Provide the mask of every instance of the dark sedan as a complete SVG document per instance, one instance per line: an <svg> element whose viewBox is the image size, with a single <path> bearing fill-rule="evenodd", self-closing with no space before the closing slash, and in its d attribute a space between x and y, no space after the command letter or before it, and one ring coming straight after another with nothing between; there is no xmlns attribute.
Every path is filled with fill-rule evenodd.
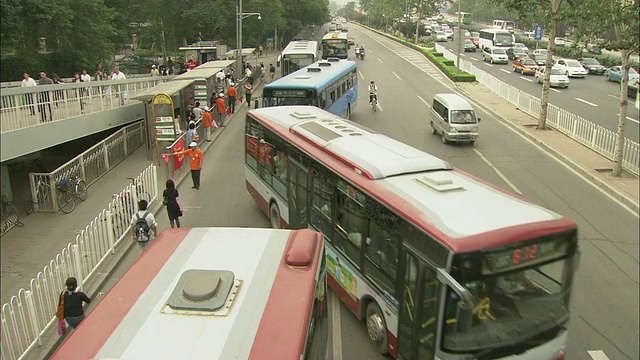
<svg viewBox="0 0 640 360"><path fill-rule="evenodd" d="M596 59L592 58L582 58L578 60L583 67L587 70L588 74L594 74L601 75L605 73L606 68L599 63Z"/></svg>
<svg viewBox="0 0 640 360"><path fill-rule="evenodd" d="M471 40L467 39L466 38L464 45L464 51L467 52L476 52L476 48L477 49L475 45Z"/></svg>

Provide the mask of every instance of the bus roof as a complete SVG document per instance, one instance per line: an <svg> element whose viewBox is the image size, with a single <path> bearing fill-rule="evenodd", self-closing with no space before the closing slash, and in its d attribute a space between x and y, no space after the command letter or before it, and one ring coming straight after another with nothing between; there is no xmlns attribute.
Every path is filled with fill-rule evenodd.
<svg viewBox="0 0 640 360"><path fill-rule="evenodd" d="M479 31L479 32L483 32L497 34L507 34L512 35L512 33L507 30L495 28L487 28Z"/></svg>
<svg viewBox="0 0 640 360"><path fill-rule="evenodd" d="M341 39L348 40L348 33L346 32L337 31L333 32L330 32L324 35L322 39L322 41L334 39Z"/></svg>
<svg viewBox="0 0 640 360"><path fill-rule="evenodd" d="M231 228L168 229L160 234L111 290L104 297L65 341L50 359L201 359L300 359L305 347L305 339L316 287L316 277L323 247L322 234L309 230L286 230ZM215 308L206 297L214 293L224 293L214 300L220 300L221 307ZM234 277L226 273L219 277L211 270L230 271ZM186 311L177 309L183 303L187 303ZM193 286L200 282L214 285L208 286ZM193 302L184 301L189 296L196 298Z"/></svg>
<svg viewBox="0 0 640 360"><path fill-rule="evenodd" d="M490 246L505 245L513 231L529 231L532 237L546 234L573 223L557 214L456 169L440 159L388 137L314 107L298 106L285 106L252 110L248 113L259 120L266 126L361 189L424 230L442 241L444 245L457 252L473 251Z"/></svg>
<svg viewBox="0 0 640 360"><path fill-rule="evenodd" d="M285 48L282 52L282 55L293 54L317 54L318 45L317 41L312 41L302 40L300 41L291 41Z"/></svg>
<svg viewBox="0 0 640 360"><path fill-rule="evenodd" d="M321 90L330 85L337 78L348 74L357 68L355 61L331 59L318 61L306 67L285 76L265 85L264 89L311 89Z"/></svg>

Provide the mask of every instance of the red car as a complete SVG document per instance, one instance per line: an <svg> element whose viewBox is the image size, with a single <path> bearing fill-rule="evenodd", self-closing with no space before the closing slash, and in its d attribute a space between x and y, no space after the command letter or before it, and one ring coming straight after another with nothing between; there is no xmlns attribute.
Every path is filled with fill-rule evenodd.
<svg viewBox="0 0 640 360"><path fill-rule="evenodd" d="M516 72L520 71L523 75L528 74L534 75L536 71L539 67L535 61L535 60L528 58L517 58L512 61L513 71Z"/></svg>

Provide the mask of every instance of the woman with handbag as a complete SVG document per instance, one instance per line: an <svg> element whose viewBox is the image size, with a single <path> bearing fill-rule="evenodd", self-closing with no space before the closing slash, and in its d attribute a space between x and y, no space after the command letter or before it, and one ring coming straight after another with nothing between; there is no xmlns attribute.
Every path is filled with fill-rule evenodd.
<svg viewBox="0 0 640 360"><path fill-rule="evenodd" d="M83 302L90 303L91 299L83 292L77 290L78 285L76 277L71 277L66 280L66 289L61 295L58 307L63 306L64 311L63 316L66 321L71 327L76 328L85 317L83 306Z"/></svg>
<svg viewBox="0 0 640 360"><path fill-rule="evenodd" d="M166 187L163 193L163 205L166 206L171 228L174 228L174 222L178 229L180 226L180 218L182 214L181 208L178 202L178 198L179 196L178 191L175 187L174 181L169 178L166 182Z"/></svg>

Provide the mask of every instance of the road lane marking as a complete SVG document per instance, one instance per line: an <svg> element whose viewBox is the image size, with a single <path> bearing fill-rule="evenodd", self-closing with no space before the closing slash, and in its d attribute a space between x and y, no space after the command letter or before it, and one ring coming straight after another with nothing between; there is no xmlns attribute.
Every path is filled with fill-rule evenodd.
<svg viewBox="0 0 640 360"><path fill-rule="evenodd" d="M377 103L377 110L381 111L382 112L383 110L379 101Z"/></svg>
<svg viewBox="0 0 640 360"><path fill-rule="evenodd" d="M609 360L609 358L605 355L604 351L600 350L592 350L588 351L588 353L591 357L594 360Z"/></svg>
<svg viewBox="0 0 640 360"><path fill-rule="evenodd" d="M397 80L402 80L402 78L397 74L393 71L391 72L399 79Z"/></svg>
<svg viewBox="0 0 640 360"><path fill-rule="evenodd" d="M489 63L487 63L484 65L491 67L493 67L493 64Z"/></svg>
<svg viewBox="0 0 640 360"><path fill-rule="evenodd" d="M520 195L523 195L517 187L502 173L486 158L478 150L474 148L473 150L477 153L479 157L493 169L511 188L513 191Z"/></svg>
<svg viewBox="0 0 640 360"><path fill-rule="evenodd" d="M471 58L471 60L476 61L480 61L480 59L475 58Z"/></svg>
<svg viewBox="0 0 640 360"><path fill-rule="evenodd" d="M523 76L520 77L520 78L527 81L532 82L534 81L530 79Z"/></svg>
<svg viewBox="0 0 640 360"><path fill-rule="evenodd" d="M563 93L561 91L553 88L550 88L550 90L551 90L558 93Z"/></svg>
<svg viewBox="0 0 640 360"><path fill-rule="evenodd" d="M360 71L358 71L358 73L360 76L363 81L364 79L364 77Z"/></svg>
<svg viewBox="0 0 640 360"><path fill-rule="evenodd" d="M510 74L511 72L507 70L503 69L500 69L500 71Z"/></svg>
<svg viewBox="0 0 640 360"><path fill-rule="evenodd" d="M420 96L417 97L428 107L431 108L430 104Z"/></svg>
<svg viewBox="0 0 640 360"><path fill-rule="evenodd" d="M610 94L607 94L608 96L616 99L619 99L620 96L618 94L618 96Z"/></svg>
<svg viewBox="0 0 640 360"><path fill-rule="evenodd" d="M332 330L333 337L332 341L333 347L333 359L340 360L342 359L342 349L341 334L340 305L339 300L337 296L334 292L331 292L331 318L333 327Z"/></svg>
<svg viewBox="0 0 640 360"><path fill-rule="evenodd" d="M580 98L574 98L577 100L584 103L592 106L597 107L598 105L585 100Z"/></svg>
<svg viewBox="0 0 640 360"><path fill-rule="evenodd" d="M383 61L379 58L376 59L381 63L383 63Z"/></svg>
<svg viewBox="0 0 640 360"><path fill-rule="evenodd" d="M640 122L637 120L627 116L626 119L629 121L633 122L637 124L640 124ZM619 113L616 115L619 116Z"/></svg>

